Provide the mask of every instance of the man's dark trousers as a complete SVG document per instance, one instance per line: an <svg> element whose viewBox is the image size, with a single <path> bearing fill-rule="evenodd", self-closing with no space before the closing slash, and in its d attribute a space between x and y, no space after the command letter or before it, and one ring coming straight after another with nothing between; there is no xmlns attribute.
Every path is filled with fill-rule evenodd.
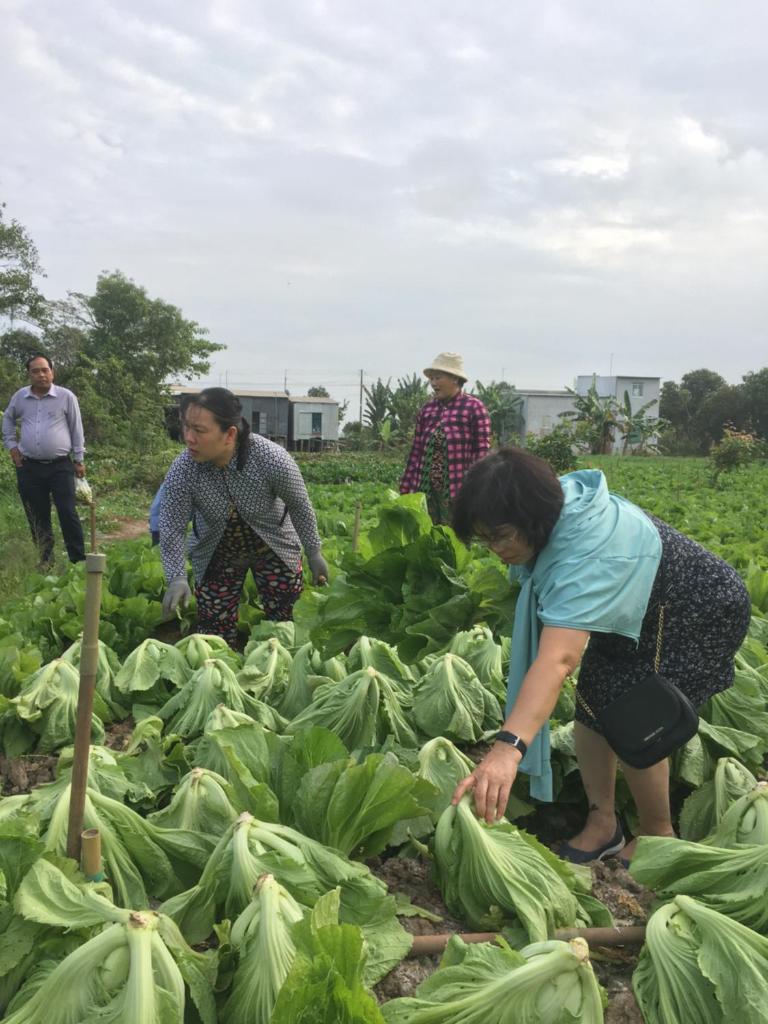
<svg viewBox="0 0 768 1024"><path fill-rule="evenodd" d="M39 550L41 563L50 563L53 555L54 542L51 518L51 499L55 505L70 562L82 561L85 557L84 537L81 523L76 510L74 465L67 456L50 462L39 462L25 458L21 468L17 469L18 488L35 542Z"/></svg>

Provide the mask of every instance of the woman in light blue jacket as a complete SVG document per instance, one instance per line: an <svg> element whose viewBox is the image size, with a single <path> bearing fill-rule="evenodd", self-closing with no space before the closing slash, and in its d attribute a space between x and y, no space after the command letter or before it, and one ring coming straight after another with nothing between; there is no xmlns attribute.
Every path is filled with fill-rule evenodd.
<svg viewBox="0 0 768 1024"><path fill-rule="evenodd" d="M518 768L531 774L530 795L543 800L552 800L548 722L565 678L580 665L574 734L576 753L588 803L588 816L582 832L561 845L560 855L579 864L615 854L625 847L625 838L613 806L617 757L582 704L598 714L614 699L653 672L663 583L665 611L660 673L677 686L696 707L734 682L734 655L745 637L751 610L749 595L736 571L724 561L658 519L608 490L604 475L599 470L581 470L558 478L547 463L522 449L506 448L487 456L470 468L454 506L453 526L464 541L474 537L497 554L521 586L515 615L505 723L498 740L472 774L458 785L453 802L472 789L477 813L489 822L503 815ZM639 834L673 835L669 798L669 766L666 758L644 770L621 765L639 812ZM625 849L629 859L635 842Z"/></svg>

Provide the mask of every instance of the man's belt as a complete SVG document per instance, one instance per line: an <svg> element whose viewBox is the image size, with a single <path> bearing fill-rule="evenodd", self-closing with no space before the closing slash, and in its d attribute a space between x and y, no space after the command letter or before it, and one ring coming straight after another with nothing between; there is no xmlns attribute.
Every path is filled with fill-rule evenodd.
<svg viewBox="0 0 768 1024"><path fill-rule="evenodd" d="M70 460L68 455L61 456L51 459L37 459L24 455L23 460L30 463L47 465Z"/></svg>

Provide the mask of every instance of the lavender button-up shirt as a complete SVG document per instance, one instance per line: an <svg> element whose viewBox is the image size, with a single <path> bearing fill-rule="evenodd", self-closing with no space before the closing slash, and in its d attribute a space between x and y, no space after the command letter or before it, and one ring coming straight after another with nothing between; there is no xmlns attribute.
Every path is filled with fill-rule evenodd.
<svg viewBox="0 0 768 1024"><path fill-rule="evenodd" d="M3 416L3 443L8 450L18 447L23 456L33 459L47 460L65 456L72 452L76 461L83 461L85 448L81 414L76 396L67 389L53 384L44 396L35 396L30 385L20 389L11 397ZM20 441L15 435L18 421L21 425Z"/></svg>

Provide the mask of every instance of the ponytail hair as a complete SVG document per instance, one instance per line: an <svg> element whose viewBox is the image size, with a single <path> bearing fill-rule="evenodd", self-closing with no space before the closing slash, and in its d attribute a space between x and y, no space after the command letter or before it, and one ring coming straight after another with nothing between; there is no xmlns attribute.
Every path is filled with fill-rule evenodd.
<svg viewBox="0 0 768 1024"><path fill-rule="evenodd" d="M248 446L251 430L247 420L242 415L242 407L238 398L230 390L219 387L212 387L202 390L199 394L184 396L180 404L180 411L182 416L188 407L192 405L208 410L221 430L225 432L233 426L237 428L236 448L237 456L236 467L240 472L244 468L248 454Z"/></svg>

